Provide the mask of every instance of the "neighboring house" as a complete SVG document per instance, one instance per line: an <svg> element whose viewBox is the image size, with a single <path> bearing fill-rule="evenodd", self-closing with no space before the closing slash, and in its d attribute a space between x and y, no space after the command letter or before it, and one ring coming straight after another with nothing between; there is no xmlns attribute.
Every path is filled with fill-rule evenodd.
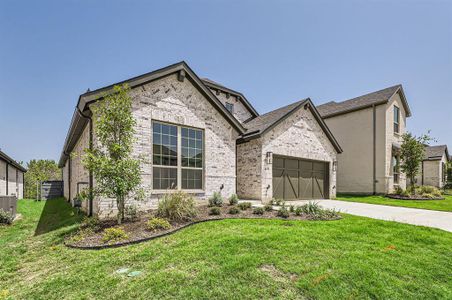
<svg viewBox="0 0 452 300"><path fill-rule="evenodd" d="M447 165L449 161L449 155L448 150L446 145L438 145L434 146L425 146L425 157L422 163L420 174L416 178L416 185L425 185L434 186L440 188L444 187L448 180L447 175Z"/></svg>
<svg viewBox="0 0 452 300"><path fill-rule="evenodd" d="M4 152L0 151L0 196L17 196L18 199L22 199L24 195L24 174L27 170L7 155Z"/></svg>
<svg viewBox="0 0 452 300"><path fill-rule="evenodd" d="M208 79L200 79L184 61L119 83L127 83L131 88L130 94L133 100L133 113L136 120L136 140L133 156L146 158L141 164L142 186L145 192L145 201L127 200L127 205L136 205L139 210L145 210L156 206L158 199L173 187L190 193L200 199L206 199L219 190L225 198L235 193L243 199L259 199L266 201L274 196L289 199L294 198L292 192L301 198L326 198L335 196L336 168L336 156L341 149L309 98L260 116L244 95ZM103 94L111 91L113 85L80 95L65 142L59 165L63 170L65 198L73 200L79 190L97 185L92 175L82 166L81 159L84 149L96 143L90 108ZM85 203L83 208L90 213L105 217L112 216L116 209L115 200L102 197L95 197Z"/></svg>
<svg viewBox="0 0 452 300"><path fill-rule="evenodd" d="M331 102L318 106L318 110L335 137L343 148L343 152L338 157L337 191L341 193L364 194L384 194L391 193L397 185L406 189L406 176L400 172L399 161L399 152L402 141L402 135L406 130L406 118L412 115L401 85L397 85L382 90L341 102Z"/></svg>

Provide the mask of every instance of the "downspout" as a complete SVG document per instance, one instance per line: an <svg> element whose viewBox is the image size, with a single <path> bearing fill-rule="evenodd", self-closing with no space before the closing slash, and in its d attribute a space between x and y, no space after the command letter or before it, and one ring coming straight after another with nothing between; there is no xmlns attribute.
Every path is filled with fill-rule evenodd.
<svg viewBox="0 0 452 300"><path fill-rule="evenodd" d="M422 160L422 177L421 182L422 180L422 187L424 184L424 160Z"/></svg>
<svg viewBox="0 0 452 300"><path fill-rule="evenodd" d="M68 195L68 202L72 203L71 202L71 198L72 178L72 169L71 165L72 165L71 161L71 157L69 154L68 163Z"/></svg>
<svg viewBox="0 0 452 300"><path fill-rule="evenodd" d="M9 194L9 181L8 183L9 179L9 175L8 174L9 172L8 167L9 169L9 164L7 160L6 162L6 196L10 195Z"/></svg>
<svg viewBox="0 0 452 300"><path fill-rule="evenodd" d="M90 169L89 174L89 181L88 179L89 185L89 211L88 215L89 217L93 216L93 173ZM85 116L79 108L77 105L77 111L83 118L88 119L89 125L89 149L92 150L93 144L93 131L92 118L88 116Z"/></svg>
<svg viewBox="0 0 452 300"><path fill-rule="evenodd" d="M376 177L376 106L374 105L372 106L373 110L373 195L377 194L376 193L376 182L377 184Z"/></svg>

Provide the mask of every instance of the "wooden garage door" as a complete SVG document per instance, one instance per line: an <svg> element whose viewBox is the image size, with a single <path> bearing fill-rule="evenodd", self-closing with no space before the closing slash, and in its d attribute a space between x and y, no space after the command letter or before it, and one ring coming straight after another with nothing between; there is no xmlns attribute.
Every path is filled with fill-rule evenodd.
<svg viewBox="0 0 452 300"><path fill-rule="evenodd" d="M273 197L277 199L291 200L302 199L319 199L328 198L329 185L328 180L328 163L317 161L313 161L293 158L274 156L273 161Z"/></svg>

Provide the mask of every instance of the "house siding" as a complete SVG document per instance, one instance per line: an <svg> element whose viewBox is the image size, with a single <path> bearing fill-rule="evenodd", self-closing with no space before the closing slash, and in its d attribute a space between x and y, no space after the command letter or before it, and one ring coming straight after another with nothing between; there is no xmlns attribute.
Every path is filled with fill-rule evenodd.
<svg viewBox="0 0 452 300"><path fill-rule="evenodd" d="M244 121L249 119L253 116L249 111L237 97L233 95L231 95L228 97L226 93L220 91L219 95L215 89L211 89L212 93L220 100L224 106L226 102L230 103L234 105L233 114L236 119L241 123L245 122Z"/></svg>
<svg viewBox="0 0 452 300"><path fill-rule="evenodd" d="M204 133L204 191L194 195L199 199L203 201L224 186L221 192L225 198L236 192L236 140L239 134L230 124L197 89L187 78L182 82L178 81L177 75L173 74L131 90L130 95L133 100L133 115L136 121L136 139L133 149L133 157L142 159L141 168L141 188L144 192L145 198L139 201L132 195L126 201L126 205L136 206L138 210L143 211L156 207L163 194L154 191L152 185L152 120L203 129ZM109 218L114 216L117 211L115 200L107 197L96 196L94 200L94 213L101 218ZM72 157L72 170L71 195L75 195L76 181L88 181L89 174L82 166L77 154ZM89 145L88 125L73 152L78 154ZM96 140L94 135L94 144Z"/></svg>
<svg viewBox="0 0 452 300"><path fill-rule="evenodd" d="M336 197L336 173L333 169L333 163L337 157L337 153L330 141L310 111L304 109L300 109L268 132L262 137L237 146L238 164L238 187L239 197L246 199L260 199L265 202L273 198L273 173L272 164L267 162L266 156L267 152L271 152L275 155L280 155L322 161L329 163L330 185L330 189L329 193L330 197Z"/></svg>
<svg viewBox="0 0 452 300"><path fill-rule="evenodd" d="M22 199L24 195L23 194L23 172L12 165L8 163L8 168L6 162L0 159L0 196L2 195L11 196L15 195L18 199ZM8 184L6 181L6 173L8 169ZM7 187L8 185L8 193L6 193Z"/></svg>

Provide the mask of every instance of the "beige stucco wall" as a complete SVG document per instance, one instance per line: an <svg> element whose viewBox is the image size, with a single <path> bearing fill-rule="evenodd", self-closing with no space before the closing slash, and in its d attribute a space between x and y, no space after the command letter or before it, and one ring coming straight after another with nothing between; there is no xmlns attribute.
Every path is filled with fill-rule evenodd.
<svg viewBox="0 0 452 300"><path fill-rule="evenodd" d="M214 191L220 191L220 186L225 185L221 192L225 198L236 192L236 139L239 133L230 124L194 86L187 78L183 82L177 81L177 75L174 74L133 89L130 94L133 100L133 114L137 122L136 127L136 140L133 151L133 156L142 159L141 170L142 186L145 196L143 200L137 200L132 196L126 201L126 205L134 205L140 210L145 210L157 207L158 199L164 195L153 190L152 183L152 120L199 128L204 130L205 143L204 164L204 190L194 195L199 199L204 200L212 195ZM89 174L81 164L83 149L89 147L89 126L87 126L73 151L71 169L72 177L71 186L71 198L75 197L77 182L88 182ZM102 218L113 217L116 212L116 203L114 199L98 196L94 200L94 212Z"/></svg>
<svg viewBox="0 0 452 300"><path fill-rule="evenodd" d="M243 199L260 199L265 202L271 199L273 194L272 179L273 181L272 164L267 162L266 155L267 152L271 152L275 155L281 155L315 160L329 162L330 170L330 197L335 197L336 193L336 173L333 169L333 161L336 160L337 152L310 111L300 108L299 110L268 132L261 138L237 145L238 166L237 171L238 175L238 195Z"/></svg>
<svg viewBox="0 0 452 300"><path fill-rule="evenodd" d="M228 97L226 93L212 89L211 88L212 93L225 105L226 102L230 103L234 105L233 113L234 117L242 123L252 117L252 115L239 99L238 101L237 96L231 95Z"/></svg>
<svg viewBox="0 0 452 300"><path fill-rule="evenodd" d="M23 199L23 172L19 170L10 164L6 168L7 164L4 160L0 160L0 195L7 195L11 196L14 195L18 197L18 199ZM7 185L6 180L6 169L8 169L8 195L6 192L6 187Z"/></svg>
<svg viewBox="0 0 452 300"><path fill-rule="evenodd" d="M343 153L338 155L337 190L340 193L370 194L373 192L373 107L368 108L348 113L325 119L325 121L343 149ZM386 104L376 106L376 189L376 193L383 194L391 192L393 188L392 155L392 146L393 142L401 145L401 135L406 131L406 114L398 93ZM393 107L395 103L401 110L400 131L399 135L393 133ZM400 186L405 189L406 183L406 178L402 173L400 176Z"/></svg>
<svg viewBox="0 0 452 300"><path fill-rule="evenodd" d="M401 145L402 143L402 136L406 131L406 113L401 99L399 94L395 94L386 105L386 147L385 151L386 155L385 160L385 185L385 192L390 193L394 191L393 171L392 152L392 147L393 143ZM399 133L395 133L393 128L394 112L394 106L400 107L400 118ZM406 188L406 177L404 173L400 173L399 178L399 186L404 189Z"/></svg>

